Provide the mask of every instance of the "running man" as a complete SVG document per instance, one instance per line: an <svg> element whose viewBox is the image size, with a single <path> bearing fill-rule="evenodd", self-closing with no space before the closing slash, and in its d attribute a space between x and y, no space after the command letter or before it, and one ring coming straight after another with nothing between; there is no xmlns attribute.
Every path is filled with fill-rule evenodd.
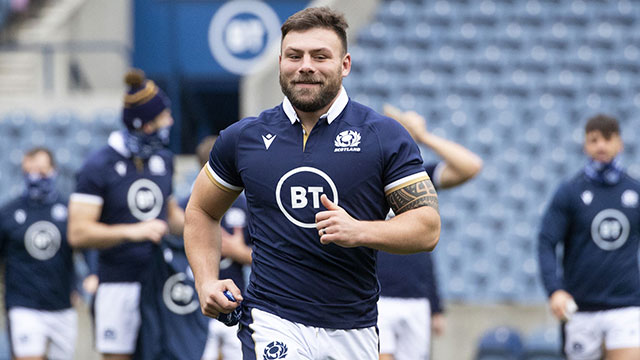
<svg viewBox="0 0 640 360"><path fill-rule="evenodd" d="M285 97L283 103L252 118L243 119L223 131L213 147L209 161L197 179L186 212L185 242L188 257L194 273L203 313L211 317L230 312L242 303L239 337L242 342L244 359L378 359L377 308L379 289L376 273L376 250L405 254L432 250L438 242L440 226L436 192L423 167L419 149L401 124L349 99L341 79L350 73L351 57L347 50L346 32L347 24L343 16L328 8L308 8L293 15L283 24L280 57L280 84ZM250 283L244 295L232 280L219 280L220 238L220 218L244 188L248 204L250 237L254 246ZM390 207L398 216L384 222ZM230 291L236 301L228 300L223 291Z"/></svg>

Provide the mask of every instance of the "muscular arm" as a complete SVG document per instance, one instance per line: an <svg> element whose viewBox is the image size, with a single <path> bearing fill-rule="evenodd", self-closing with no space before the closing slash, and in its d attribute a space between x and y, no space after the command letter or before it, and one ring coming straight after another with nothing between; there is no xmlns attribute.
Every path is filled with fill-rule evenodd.
<svg viewBox="0 0 640 360"><path fill-rule="evenodd" d="M68 231L68 241L71 246L79 248L108 248L117 245L126 241L141 241L150 240L158 243L167 230L167 224L163 221L156 219L133 224L118 224L110 225L99 222L100 215L102 210L102 205L94 204L71 200L69 204Z"/></svg>
<svg viewBox="0 0 640 360"><path fill-rule="evenodd" d="M186 209L184 234L185 244L185 250L191 267L193 271L203 313L214 318L221 310L231 311L235 306L227 301L222 293L226 289L230 289L236 299L241 300L240 291L235 285L231 286L232 282L223 284L218 281L221 252L221 236L220 219L239 194L235 192L227 192L214 185L208 177L203 169L197 177L189 202Z"/></svg>
<svg viewBox="0 0 640 360"><path fill-rule="evenodd" d="M392 253L407 254L433 250L438 242L440 233L440 220L437 195L430 180L423 180L391 192L387 196L387 200L396 215L393 219L386 221L359 221L354 219L343 209L329 201L325 194L321 198L323 205L329 210L321 212L316 215L317 227L321 236L321 242L325 244L333 242L344 247L364 246Z"/></svg>

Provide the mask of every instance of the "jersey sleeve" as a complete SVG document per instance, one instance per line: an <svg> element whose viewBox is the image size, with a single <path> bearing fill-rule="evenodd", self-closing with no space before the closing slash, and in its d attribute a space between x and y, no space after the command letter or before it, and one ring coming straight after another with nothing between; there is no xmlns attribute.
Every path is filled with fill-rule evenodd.
<svg viewBox="0 0 640 360"><path fill-rule="evenodd" d="M446 164L443 160L438 162L435 162L424 164L424 168L427 174L430 178L436 190L440 187L441 183L441 178L442 172Z"/></svg>
<svg viewBox="0 0 640 360"><path fill-rule="evenodd" d="M241 126L237 122L221 132L210 153L210 157L206 167L206 173L211 181L222 190L230 192L237 192L242 191L244 185L237 169L237 145L239 138Z"/></svg>
<svg viewBox="0 0 640 360"><path fill-rule="evenodd" d="M543 216L538 237L538 256L539 266L543 284L544 285L548 295L550 295L555 291L563 288L563 281L559 270L558 261L556 254L556 248L559 243L563 242L569 229L570 223L570 203L569 195L570 193L568 184L563 184L557 190L549 206Z"/></svg>
<svg viewBox="0 0 640 360"><path fill-rule="evenodd" d="M391 119L387 119L384 123L384 127L379 133L383 155L384 167L384 190L387 195L396 190L406 186L429 178L423 167L423 162L419 148L402 125Z"/></svg>
<svg viewBox="0 0 640 360"><path fill-rule="evenodd" d="M82 251L83 256L86 264L87 265L88 273L87 275L97 274L99 258L99 254L98 250L94 249L87 249Z"/></svg>
<svg viewBox="0 0 640 360"><path fill-rule="evenodd" d="M103 174L102 167L93 162L90 158L83 166L76 175L76 188L70 199L71 201L75 201L100 205L104 203L106 183Z"/></svg>

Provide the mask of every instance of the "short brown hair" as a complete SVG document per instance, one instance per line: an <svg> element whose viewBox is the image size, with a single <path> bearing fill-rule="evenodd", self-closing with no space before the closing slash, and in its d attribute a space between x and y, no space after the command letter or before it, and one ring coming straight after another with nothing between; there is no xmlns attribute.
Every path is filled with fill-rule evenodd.
<svg viewBox="0 0 640 360"><path fill-rule="evenodd" d="M341 41L343 47L343 51L346 55L347 49L347 40L346 31L348 24L343 14L335 11L328 7L316 7L312 8L307 8L292 15L285 21L281 28L282 36L282 40L290 31L303 31L315 28L325 28L334 31L338 36Z"/></svg>
<svg viewBox="0 0 640 360"><path fill-rule="evenodd" d="M587 121L585 128L585 133L589 133L593 131L598 131L602 134L605 139L610 139L613 134L620 135L620 129L618 121L613 117L602 114L597 115L592 117Z"/></svg>
<svg viewBox="0 0 640 360"><path fill-rule="evenodd" d="M29 158L33 157L37 154L40 153L44 153L49 157L51 166L53 168L57 167L56 166L54 157L52 153L48 148L42 147L34 147L26 152L24 156L25 158Z"/></svg>

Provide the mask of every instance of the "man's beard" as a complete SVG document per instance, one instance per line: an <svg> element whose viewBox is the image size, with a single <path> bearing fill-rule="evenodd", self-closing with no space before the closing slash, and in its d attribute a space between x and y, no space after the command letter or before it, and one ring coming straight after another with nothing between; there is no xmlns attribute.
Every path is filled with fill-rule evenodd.
<svg viewBox="0 0 640 360"><path fill-rule="evenodd" d="M337 76L328 78L326 82L320 85L318 89L307 89L295 90L295 83L319 83L320 81L312 76L301 76L291 81L287 80L280 72L279 80L282 91L296 109L305 112L315 112L327 106L338 94L341 88L341 72L339 68L336 75ZM308 95L314 92L317 93L309 100L303 99L303 95Z"/></svg>

